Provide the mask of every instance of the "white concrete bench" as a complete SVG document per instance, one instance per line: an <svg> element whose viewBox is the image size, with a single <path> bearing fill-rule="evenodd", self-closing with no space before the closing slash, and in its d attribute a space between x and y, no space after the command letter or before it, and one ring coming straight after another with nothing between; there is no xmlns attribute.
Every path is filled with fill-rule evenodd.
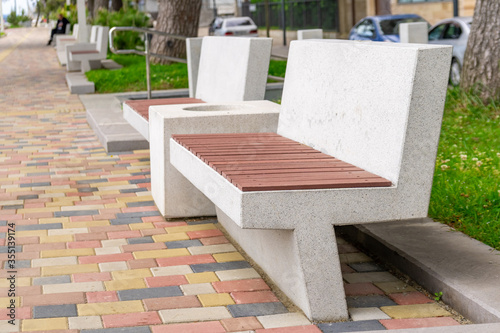
<svg viewBox="0 0 500 333"><path fill-rule="evenodd" d="M96 29L95 43L79 43L66 46L67 66L67 71L77 71L79 70L84 73L92 69L100 68L101 66L100 61L106 59L108 46L108 37L109 27L98 26Z"/></svg>
<svg viewBox="0 0 500 333"><path fill-rule="evenodd" d="M70 45L74 45L78 43L78 33L79 27L76 23L73 31L73 35L69 37L60 37L56 49L59 62L63 66L67 65L67 57L66 46ZM96 43L97 39L97 28L100 26L95 25L90 28L90 36L89 43ZM76 33L74 32L76 28Z"/></svg>
<svg viewBox="0 0 500 333"><path fill-rule="evenodd" d="M149 107L155 105L164 105L209 102L227 102L264 99L272 44L272 38L248 38L244 37L234 38L212 36L203 38L201 45L201 52L198 60L192 48L200 48L200 39L196 38L187 41L188 57L194 57L195 59L188 58L188 71L190 82L190 98L176 98L145 100L125 101L123 105L124 118L140 133L151 142L149 138Z"/></svg>
<svg viewBox="0 0 500 333"><path fill-rule="evenodd" d="M57 52L60 52L60 50L64 50L64 43L75 43L77 39L79 26L77 22L76 24L73 25L73 31L71 35L68 33L70 33L71 25L69 24L66 25L66 30L65 34L58 34L54 35L54 45L56 48Z"/></svg>
<svg viewBox="0 0 500 333"><path fill-rule="evenodd" d="M311 39L323 39L323 29L305 29L303 30L297 30L297 38L298 40Z"/></svg>
<svg viewBox="0 0 500 333"><path fill-rule="evenodd" d="M451 48L445 46L360 42L333 40L304 40L291 43L277 134L266 136L254 134L244 136L196 135L174 135L170 142L170 161L174 167L216 205L219 222L289 298L312 320L329 321L347 319L348 315L334 230L333 226L389 221L400 221L424 217L427 213L446 91Z"/></svg>

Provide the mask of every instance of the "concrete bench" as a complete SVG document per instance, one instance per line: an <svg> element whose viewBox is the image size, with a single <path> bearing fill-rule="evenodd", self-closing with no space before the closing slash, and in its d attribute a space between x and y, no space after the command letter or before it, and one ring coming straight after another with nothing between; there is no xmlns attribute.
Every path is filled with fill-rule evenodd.
<svg viewBox="0 0 500 333"><path fill-rule="evenodd" d="M249 38L205 37L201 38L188 39L188 68L190 91L190 98L131 101L124 102L123 107L124 118L140 133L149 141L149 116L148 112L149 106L156 105L181 104L207 102L220 102L252 100L263 100L265 92L272 44L271 38ZM199 57L192 49L194 48L200 50Z"/></svg>
<svg viewBox="0 0 500 333"><path fill-rule="evenodd" d="M67 23L65 34L56 34L54 37L54 45L56 48L57 52L64 51L64 44L67 43L75 43L77 39L78 35L78 32L79 26L77 23L73 25L73 31L71 35L68 33L70 33L71 25Z"/></svg>
<svg viewBox="0 0 500 333"><path fill-rule="evenodd" d="M404 220L425 217L427 213L446 91L451 48L443 46L358 42L334 40L304 40L291 43L277 134L248 134L243 136L193 135L187 136L175 135L170 140L170 161L174 167L215 204L219 221L229 233L278 286L311 320L320 321L346 320L348 316L335 234L333 226Z"/></svg>
<svg viewBox="0 0 500 333"><path fill-rule="evenodd" d="M108 37L109 27L98 26L95 31L95 43L79 43L66 46L67 66L67 71L77 71L79 70L84 73L92 69L101 68L101 60L107 59Z"/></svg>
<svg viewBox="0 0 500 333"><path fill-rule="evenodd" d="M74 45L78 43L78 33L79 27L76 23L73 31L73 35L68 37L60 37L56 49L59 62L63 66L67 65L67 57L66 46L70 45ZM95 25L90 28L90 36L89 43L97 43L97 28L100 26ZM76 29L76 34L75 32Z"/></svg>

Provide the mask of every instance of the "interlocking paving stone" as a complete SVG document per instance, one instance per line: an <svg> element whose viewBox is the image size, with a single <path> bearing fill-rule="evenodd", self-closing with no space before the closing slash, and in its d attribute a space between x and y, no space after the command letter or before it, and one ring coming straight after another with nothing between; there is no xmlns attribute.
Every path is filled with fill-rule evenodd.
<svg viewBox="0 0 500 333"><path fill-rule="evenodd" d="M419 328L430 327L453 326L460 325L457 321L449 317L440 317L436 318L418 318L400 319L380 320L381 324L385 326L388 330L401 329Z"/></svg>
<svg viewBox="0 0 500 333"><path fill-rule="evenodd" d="M33 230L41 230L58 229L62 229L63 226L62 223L47 223L45 224L38 224L22 225L16 226L16 231Z"/></svg>
<svg viewBox="0 0 500 333"><path fill-rule="evenodd" d="M146 212L142 212L124 213L117 213L116 215L117 219L133 218L137 218L155 216L159 216L161 215L160 212L156 211L144 211Z"/></svg>
<svg viewBox="0 0 500 333"><path fill-rule="evenodd" d="M310 321L302 314L298 313L287 313L283 314L272 315L262 316L257 316L258 321L262 324L264 328L274 328L283 327L298 326L311 325Z"/></svg>
<svg viewBox="0 0 500 333"><path fill-rule="evenodd" d="M177 323L199 321L210 321L231 318L231 315L227 308L222 306L218 307L191 308L177 309L160 310L159 313L164 323Z"/></svg>
<svg viewBox="0 0 500 333"><path fill-rule="evenodd" d="M374 285L388 294L399 293L413 292L416 291L415 289L404 282L399 280L395 281L387 282L374 282Z"/></svg>
<svg viewBox="0 0 500 333"><path fill-rule="evenodd" d="M0 253L8 253L9 246L8 248L8 246L0 246ZM15 246L14 248L16 253L18 253L22 251L22 247L20 246Z"/></svg>
<svg viewBox="0 0 500 333"><path fill-rule="evenodd" d="M59 276L43 277L33 279L33 285L43 285L56 284L67 283L71 283L71 277L68 275L63 275Z"/></svg>
<svg viewBox="0 0 500 333"><path fill-rule="evenodd" d="M193 272L198 273L211 271L213 272L218 271L222 271L238 269L251 268L251 266L248 262L244 261L233 261L235 262L214 263L202 264L190 265L193 271Z"/></svg>
<svg viewBox="0 0 500 333"><path fill-rule="evenodd" d="M352 320L355 321L378 320L383 319L391 319L388 315L376 307L372 307L370 308L353 308L349 309L349 314Z"/></svg>
<svg viewBox="0 0 500 333"><path fill-rule="evenodd" d="M450 312L447 311L435 303L430 304L403 305L391 306L386 306L379 308L384 312L394 319L413 318L438 317L445 317L452 316Z"/></svg>
<svg viewBox="0 0 500 333"><path fill-rule="evenodd" d="M358 272L380 272L385 271L385 270L376 264L372 262L364 262L362 263L350 263L349 266Z"/></svg>
<svg viewBox="0 0 500 333"><path fill-rule="evenodd" d="M126 204L128 208L129 207L138 207L151 206L155 206L155 205L154 201L141 201L137 202L130 202Z"/></svg>
<svg viewBox="0 0 500 333"><path fill-rule="evenodd" d="M79 216L94 215L98 215L100 211L96 210L75 210L73 211L64 211L54 212L54 216L57 217L64 217Z"/></svg>
<svg viewBox="0 0 500 333"><path fill-rule="evenodd" d="M23 268L30 268L31 266L31 260L15 260L15 267L16 269ZM4 268L5 269L7 270L11 268L8 266L10 265L8 261L5 261Z"/></svg>
<svg viewBox="0 0 500 333"><path fill-rule="evenodd" d="M198 240L185 240L183 241L177 241L165 242L165 244L167 247L168 248L185 248L190 247L203 246L203 244Z"/></svg>
<svg viewBox="0 0 500 333"><path fill-rule="evenodd" d="M125 189L119 190L121 194L122 193L130 193L145 192L149 190L145 188L134 188L132 189Z"/></svg>
<svg viewBox="0 0 500 333"><path fill-rule="evenodd" d="M123 301L136 300L140 300L150 298L170 297L175 296L183 296L182 290L177 286L170 286L166 287L158 287L138 289L126 290L119 290L118 293L119 298Z"/></svg>
<svg viewBox="0 0 500 333"><path fill-rule="evenodd" d="M149 326L136 326L134 327L123 327L117 328L95 329L84 329L79 332L82 333L151 333Z"/></svg>
<svg viewBox="0 0 500 333"><path fill-rule="evenodd" d="M208 219L206 220L201 220L191 221L187 221L188 225L192 225L209 224L214 224L219 222L215 219Z"/></svg>
<svg viewBox="0 0 500 333"><path fill-rule="evenodd" d="M113 225L122 225L136 223L141 223L142 221L143 220L139 217L130 217L128 218L121 218L111 219L110 222Z"/></svg>
<svg viewBox="0 0 500 333"><path fill-rule="evenodd" d="M352 332L370 331L381 330L385 330L385 328L379 321L373 320L368 321L343 322L336 323L320 324L317 325L320 330L324 333L331 333Z"/></svg>
<svg viewBox="0 0 500 333"><path fill-rule="evenodd" d="M396 303L386 296L380 295L370 295L366 296L354 296L346 297L347 304L349 308L356 308L377 307L397 305Z"/></svg>
<svg viewBox="0 0 500 333"><path fill-rule="evenodd" d="M62 305L58 305L36 306L33 307L33 318L46 318L67 317L74 317L78 315L77 312L76 305L72 304L66 304Z"/></svg>
<svg viewBox="0 0 500 333"><path fill-rule="evenodd" d="M154 243L154 242L151 236L147 236L145 237L140 237L132 238L128 238L127 241L130 244L139 244L150 243Z"/></svg>
<svg viewBox="0 0 500 333"><path fill-rule="evenodd" d="M271 303L264 303L244 304L240 304L230 305L227 307L233 316L234 317L262 316L278 314L287 313L288 311L284 305L280 302L275 302Z"/></svg>

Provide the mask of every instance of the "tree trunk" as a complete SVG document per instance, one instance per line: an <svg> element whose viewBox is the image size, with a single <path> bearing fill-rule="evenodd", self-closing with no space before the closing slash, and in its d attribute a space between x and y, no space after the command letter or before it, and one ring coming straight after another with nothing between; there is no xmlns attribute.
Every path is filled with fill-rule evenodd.
<svg viewBox="0 0 500 333"><path fill-rule="evenodd" d="M97 17L97 12L98 14L99 10L104 9L108 10L109 2L108 0L94 0L94 17Z"/></svg>
<svg viewBox="0 0 500 333"><path fill-rule="evenodd" d="M89 15L92 18L94 18L94 0L87 0L87 7Z"/></svg>
<svg viewBox="0 0 500 333"><path fill-rule="evenodd" d="M159 10L156 29L171 34L189 37L197 37L202 0L164 0L159 2ZM169 56L182 58L186 58L186 52L185 41L167 37L155 35L152 40L151 52L161 54ZM157 63L161 63L165 64L169 63L167 60L156 58L151 59Z"/></svg>
<svg viewBox="0 0 500 333"><path fill-rule="evenodd" d="M119 11L123 6L123 1L121 0L112 0L111 7L113 11Z"/></svg>
<svg viewBox="0 0 500 333"><path fill-rule="evenodd" d="M486 102L492 98L497 100L500 99L500 63L500 2L497 0L477 0L475 8L473 20L465 54L460 86L466 90L473 89L478 91L482 99Z"/></svg>

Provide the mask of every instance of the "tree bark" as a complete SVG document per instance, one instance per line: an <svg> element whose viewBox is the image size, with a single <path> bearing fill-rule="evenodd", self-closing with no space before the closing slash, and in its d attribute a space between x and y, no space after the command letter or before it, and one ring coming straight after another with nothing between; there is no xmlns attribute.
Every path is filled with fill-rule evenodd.
<svg viewBox="0 0 500 333"><path fill-rule="evenodd" d="M89 15L92 18L94 18L94 0L87 0L87 7Z"/></svg>
<svg viewBox="0 0 500 333"><path fill-rule="evenodd" d="M123 6L123 1L121 0L112 0L111 7L113 11L119 11Z"/></svg>
<svg viewBox="0 0 500 333"><path fill-rule="evenodd" d="M159 2L159 10L156 29L171 34L189 37L196 37L198 33L199 20L202 2L201 0L163 0ZM152 40L151 49L153 53L163 54L168 56L182 58L186 58L186 52L185 41L168 37L154 35ZM170 62L164 59L154 58L152 60L156 63L168 64Z"/></svg>
<svg viewBox="0 0 500 333"><path fill-rule="evenodd" d="M94 17L96 17L99 10L104 9L108 10L109 2L108 0L94 0Z"/></svg>
<svg viewBox="0 0 500 333"><path fill-rule="evenodd" d="M500 61L500 1L496 0L477 0L474 13L471 29L465 54L460 86L467 91L471 89L477 90L483 100L487 102L492 99L500 100L500 71L499 73Z"/></svg>

